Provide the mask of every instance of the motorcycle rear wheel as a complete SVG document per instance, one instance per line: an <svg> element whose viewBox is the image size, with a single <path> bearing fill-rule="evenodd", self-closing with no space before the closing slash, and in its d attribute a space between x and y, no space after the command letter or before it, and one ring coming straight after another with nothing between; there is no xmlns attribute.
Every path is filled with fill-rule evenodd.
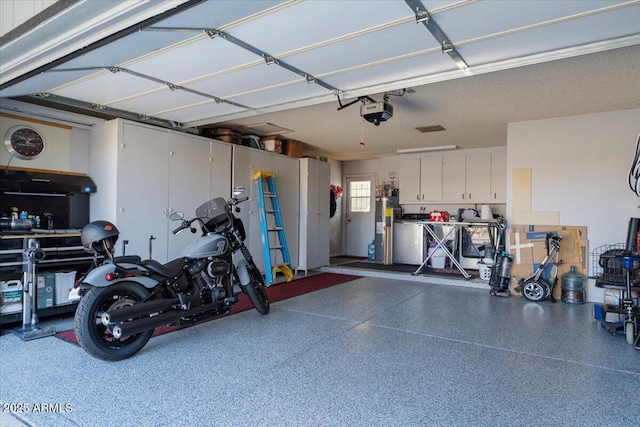
<svg viewBox="0 0 640 427"><path fill-rule="evenodd" d="M268 314L270 309L270 304L266 293L266 289L262 275L260 273L255 266L249 266L248 271L250 278L250 282L244 288L245 291L250 300L258 312L262 314Z"/></svg>
<svg viewBox="0 0 640 427"><path fill-rule="evenodd" d="M145 288L138 284L131 282L122 282L111 286L103 287L92 287L82 298L75 313L74 326L76 336L81 347L92 356L102 360L117 361L131 357L143 348L153 334L153 329L140 333L116 339L108 328L101 322L101 316L103 312L133 305L145 299L149 294Z"/></svg>

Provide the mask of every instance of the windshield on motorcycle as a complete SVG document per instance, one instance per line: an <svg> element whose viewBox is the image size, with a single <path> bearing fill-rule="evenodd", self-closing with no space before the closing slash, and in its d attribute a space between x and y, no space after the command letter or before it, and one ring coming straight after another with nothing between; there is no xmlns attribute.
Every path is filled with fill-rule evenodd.
<svg viewBox="0 0 640 427"><path fill-rule="evenodd" d="M225 199L219 197L210 200L200 206L196 210L196 216L200 218L206 218L210 221L205 221L205 226L212 231L218 227L225 224L229 219L228 215L225 208L226 204Z"/></svg>

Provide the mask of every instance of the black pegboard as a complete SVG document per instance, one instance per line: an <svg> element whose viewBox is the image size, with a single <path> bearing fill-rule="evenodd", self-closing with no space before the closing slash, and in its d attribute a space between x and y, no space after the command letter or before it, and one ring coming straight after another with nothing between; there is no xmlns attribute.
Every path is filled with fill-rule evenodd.
<svg viewBox="0 0 640 427"><path fill-rule="evenodd" d="M13 208L17 208L19 212L26 211L29 215L39 216L41 221L40 228L47 228L47 220L43 214L48 213L52 214L54 228L62 229L81 228L89 222L89 194L46 195L34 194L19 194L15 193L9 194L0 194L0 215L4 217L10 217Z"/></svg>

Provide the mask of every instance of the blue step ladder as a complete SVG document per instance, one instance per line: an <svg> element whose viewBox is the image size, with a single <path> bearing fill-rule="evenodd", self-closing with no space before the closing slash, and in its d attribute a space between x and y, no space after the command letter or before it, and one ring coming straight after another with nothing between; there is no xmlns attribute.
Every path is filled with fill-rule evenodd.
<svg viewBox="0 0 640 427"><path fill-rule="evenodd" d="M267 172L258 172L254 174L253 178L256 185L257 203L262 242L262 250L265 272L265 283L268 287L272 282L278 270L282 272L288 282L292 279L293 275L281 212L280 205L277 196L275 180L275 175ZM270 206L266 203L266 199L270 200Z"/></svg>

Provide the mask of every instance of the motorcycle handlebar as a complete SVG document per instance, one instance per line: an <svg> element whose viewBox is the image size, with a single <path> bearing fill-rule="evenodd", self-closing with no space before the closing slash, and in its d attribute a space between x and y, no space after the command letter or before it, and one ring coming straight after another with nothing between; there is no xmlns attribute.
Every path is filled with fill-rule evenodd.
<svg viewBox="0 0 640 427"><path fill-rule="evenodd" d="M186 226L184 221L180 226L175 229L174 229L172 233L175 235L181 231L182 230L188 227Z"/></svg>
<svg viewBox="0 0 640 427"><path fill-rule="evenodd" d="M175 235L181 231L182 230L188 228L190 228L192 223L196 221L202 221L198 218L194 218L194 219L187 221L188 220L183 220L180 226L175 229L174 229L172 233ZM192 232L196 232L194 231L192 230Z"/></svg>
<svg viewBox="0 0 640 427"><path fill-rule="evenodd" d="M193 222L198 221L204 228L204 223L201 218L195 218L189 221L183 220L180 226L173 230L172 233L175 235L184 229L190 227ZM249 200L249 197L239 198L234 198L227 200L227 209L230 209L230 207ZM195 232L195 228L190 231Z"/></svg>
<svg viewBox="0 0 640 427"><path fill-rule="evenodd" d="M248 200L249 200L249 197L239 198L234 197L234 198L229 199L227 202L227 206L228 210L231 206L235 206L239 204Z"/></svg>

